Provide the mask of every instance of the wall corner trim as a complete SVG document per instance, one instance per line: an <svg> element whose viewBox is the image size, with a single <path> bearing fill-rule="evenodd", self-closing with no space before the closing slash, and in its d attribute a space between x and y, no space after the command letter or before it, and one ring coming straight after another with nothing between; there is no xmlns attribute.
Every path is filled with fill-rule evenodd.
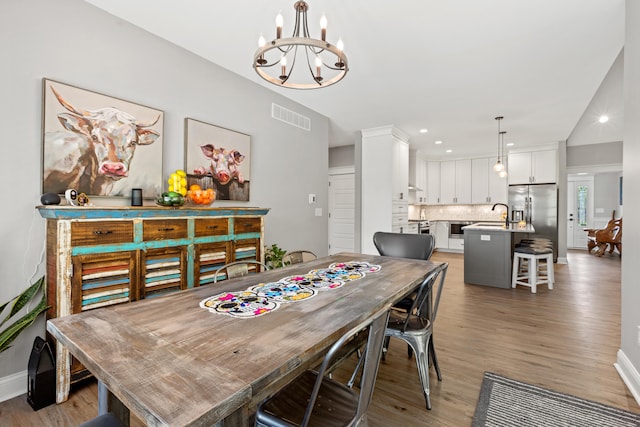
<svg viewBox="0 0 640 427"><path fill-rule="evenodd" d="M632 363L620 348L617 353L617 360L614 364L615 369L617 370L621 378L631 393L638 404L640 405L640 375Z"/></svg>

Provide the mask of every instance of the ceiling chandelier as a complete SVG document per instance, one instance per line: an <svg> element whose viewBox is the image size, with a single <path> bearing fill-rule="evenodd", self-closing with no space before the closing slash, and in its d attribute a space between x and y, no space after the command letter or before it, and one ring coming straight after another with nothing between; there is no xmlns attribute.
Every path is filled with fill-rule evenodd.
<svg viewBox="0 0 640 427"><path fill-rule="evenodd" d="M345 76L348 70L348 62L343 50L344 46L340 38L335 46L326 41L327 20L323 13L320 21L321 31L321 39L310 38L307 21L308 3L298 0L294 5L296 12L296 18L292 36L288 38L282 38L283 18L280 12L276 18L276 38L267 43L261 34L258 42L259 47L254 56L253 67L261 77L271 83L284 87L298 89L315 89L329 86L338 82ZM295 68L298 59L303 63L299 68Z"/></svg>
<svg viewBox="0 0 640 427"><path fill-rule="evenodd" d="M504 116L499 116L494 118L498 123L498 147L497 160L493 167L494 171L498 172L499 176L503 178L507 176L507 172L504 164L502 160L503 159L504 141L504 134L506 134L506 131L500 131L500 123Z"/></svg>

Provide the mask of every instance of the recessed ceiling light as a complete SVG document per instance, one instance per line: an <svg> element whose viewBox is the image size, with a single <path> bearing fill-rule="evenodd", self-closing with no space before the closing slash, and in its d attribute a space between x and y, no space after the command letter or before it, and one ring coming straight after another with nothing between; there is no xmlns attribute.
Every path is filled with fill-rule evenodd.
<svg viewBox="0 0 640 427"><path fill-rule="evenodd" d="M439 140L435 141L434 143L438 145L443 143L443 141Z"/></svg>
<svg viewBox="0 0 640 427"><path fill-rule="evenodd" d="M608 122L609 118L608 116L604 115L603 115L599 117L599 121L600 123L604 123Z"/></svg>
<svg viewBox="0 0 640 427"><path fill-rule="evenodd" d="M452 153L453 150L452 149L448 149L447 148L446 153Z"/></svg>
<svg viewBox="0 0 640 427"><path fill-rule="evenodd" d="M428 131L428 129L424 128L422 129L421 129L418 131L422 134L427 133Z"/></svg>
<svg viewBox="0 0 640 427"><path fill-rule="evenodd" d="M510 146L508 147L514 146L514 143L512 142L510 143L506 143L506 146Z"/></svg>

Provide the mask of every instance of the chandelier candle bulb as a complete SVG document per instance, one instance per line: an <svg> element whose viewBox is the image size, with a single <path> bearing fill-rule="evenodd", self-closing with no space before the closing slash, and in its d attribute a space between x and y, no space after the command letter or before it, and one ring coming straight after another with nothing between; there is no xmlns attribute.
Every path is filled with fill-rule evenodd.
<svg viewBox="0 0 640 427"><path fill-rule="evenodd" d="M281 13L278 13L277 17L276 15L276 38L279 39L281 38L283 25L283 17Z"/></svg>
<svg viewBox="0 0 640 427"><path fill-rule="evenodd" d="M325 15L323 14L320 21L321 31L321 39L322 41L326 41L326 35L327 23L327 19Z"/></svg>

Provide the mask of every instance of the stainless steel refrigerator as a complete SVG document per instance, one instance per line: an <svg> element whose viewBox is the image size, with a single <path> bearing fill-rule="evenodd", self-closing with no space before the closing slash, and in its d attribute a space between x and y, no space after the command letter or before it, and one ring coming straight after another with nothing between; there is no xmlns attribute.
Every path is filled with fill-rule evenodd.
<svg viewBox="0 0 640 427"><path fill-rule="evenodd" d="M513 185L509 186L508 197L508 202L512 221L518 219L519 215L534 227L535 233L531 235L525 235L517 233L514 240L520 240L523 238L535 236L548 238L553 241L554 258L554 262L557 262L558 250L558 190L556 184L534 184L530 185Z"/></svg>

